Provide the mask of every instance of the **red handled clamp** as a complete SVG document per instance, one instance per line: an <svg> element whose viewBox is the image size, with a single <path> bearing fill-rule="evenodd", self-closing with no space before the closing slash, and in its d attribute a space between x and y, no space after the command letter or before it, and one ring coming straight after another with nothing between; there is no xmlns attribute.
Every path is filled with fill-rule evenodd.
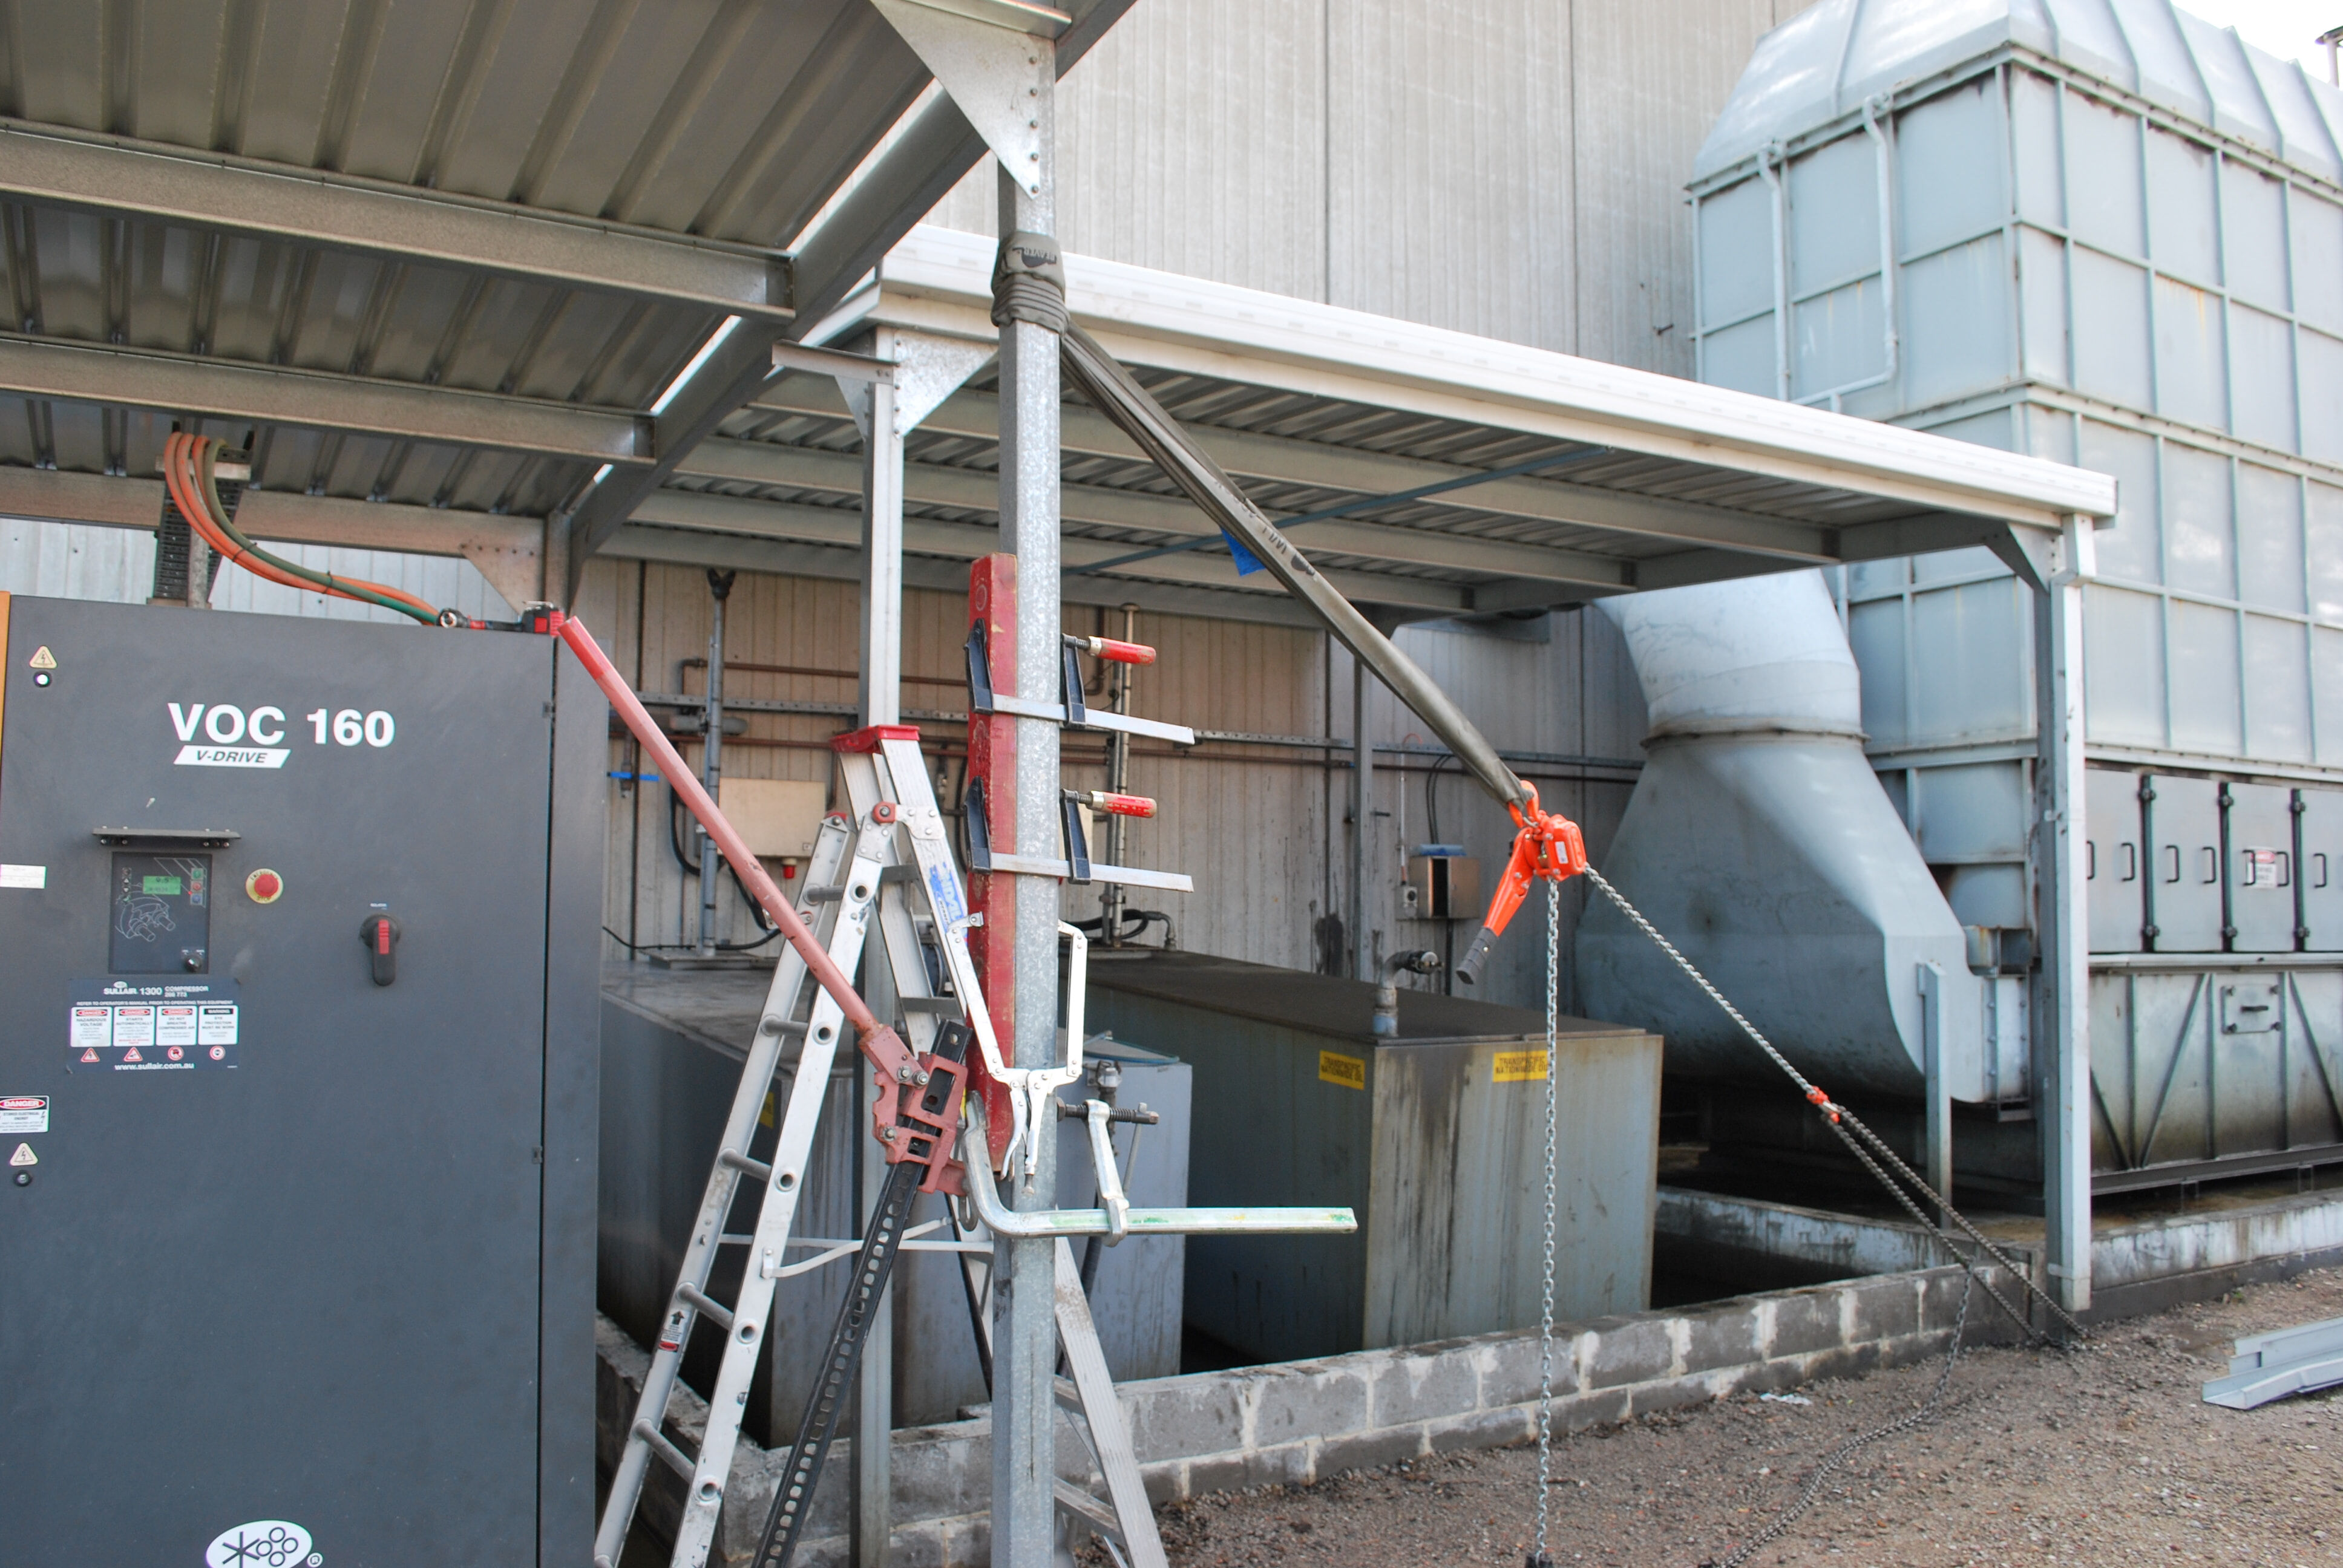
<svg viewBox="0 0 2343 1568"><path fill-rule="evenodd" d="M1453 972L1466 983L1475 983L1494 945L1538 878L1558 882L1589 869L1580 827L1569 819L1542 810L1534 788L1523 782L1529 798L1526 806L1517 803L1508 805L1518 829L1505 869L1500 877L1483 926Z"/></svg>
<svg viewBox="0 0 2343 1568"><path fill-rule="evenodd" d="M1062 634L1066 646L1105 660L1132 665L1152 664L1157 658L1157 650L1150 646L1100 637Z"/></svg>

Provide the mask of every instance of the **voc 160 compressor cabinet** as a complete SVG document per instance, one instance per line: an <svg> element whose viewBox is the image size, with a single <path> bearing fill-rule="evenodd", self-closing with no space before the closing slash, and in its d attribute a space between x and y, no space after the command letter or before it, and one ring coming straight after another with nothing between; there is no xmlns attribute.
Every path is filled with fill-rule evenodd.
<svg viewBox="0 0 2343 1568"><path fill-rule="evenodd" d="M598 983L608 708L554 638L0 597L0 1563L345 1568L584 1563L591 1553Z"/></svg>

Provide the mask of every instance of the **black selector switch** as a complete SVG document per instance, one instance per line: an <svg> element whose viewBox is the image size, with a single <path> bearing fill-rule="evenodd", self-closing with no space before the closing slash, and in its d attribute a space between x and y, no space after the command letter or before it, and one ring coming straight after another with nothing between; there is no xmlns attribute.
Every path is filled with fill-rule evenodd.
<svg viewBox="0 0 2343 1568"><path fill-rule="evenodd" d="M401 935L399 923L386 912L368 916L360 928L360 938L368 951L372 981L378 986L389 986L396 980L396 949Z"/></svg>

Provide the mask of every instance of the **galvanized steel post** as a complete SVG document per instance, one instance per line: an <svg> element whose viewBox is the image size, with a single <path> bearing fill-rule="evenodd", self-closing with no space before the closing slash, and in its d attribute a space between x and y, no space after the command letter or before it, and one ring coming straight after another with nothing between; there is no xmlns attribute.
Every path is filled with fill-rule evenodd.
<svg viewBox="0 0 2343 1568"><path fill-rule="evenodd" d="M991 1555L996 1568L1048 1568L1055 1555L1055 1240L1002 1237L996 1249L993 1369ZM1001 548L1017 556L1016 695L1036 703L1052 700L1061 668L1060 472L1061 347L1057 332L1030 322L1012 319L1000 328ZM1016 1067L1045 1068L1058 1061L1060 882L1048 876L1017 875L1014 883L1013 1028L1006 1045ZM1060 838L1060 729L1051 721L1021 718L1016 721L1015 847L1019 855L1048 857ZM1004 167L999 185L1001 231L1047 236L1054 231L1053 111L1054 62L1049 43L1031 39L1029 97L1041 133L1036 174L1022 181ZM1054 1206L1056 1137L1047 1127L1032 1131L1040 1159L1033 1178L1011 1181L1009 1201L1019 1211Z"/></svg>
<svg viewBox="0 0 2343 1568"><path fill-rule="evenodd" d="M1353 767L1351 806L1354 830L1351 849L1351 898L1353 967L1353 979L1371 981L1377 978L1373 953L1369 885L1372 863L1372 843L1373 749L1369 722L1373 678L1364 659L1354 656L1353 716Z"/></svg>
<svg viewBox="0 0 2343 1568"><path fill-rule="evenodd" d="M2064 527L2047 588L2036 598L2036 665L2039 746L2036 784L2036 904L2043 953L2036 994L2036 1101L2043 1159L2048 1294L2069 1312L2083 1312L2091 1302L2092 1149L2085 760L2083 583L2095 570L2093 519L2069 518Z"/></svg>
<svg viewBox="0 0 2343 1568"><path fill-rule="evenodd" d="M861 638L858 703L863 726L899 724L900 707L904 454L902 431L898 427L896 390L890 378L875 378L856 388L842 387L859 404L864 427ZM887 357L883 330L876 352Z"/></svg>
<svg viewBox="0 0 2343 1568"><path fill-rule="evenodd" d="M900 723L901 674L903 445L893 381L882 376L840 386L860 417L864 436L862 565L858 707L863 727ZM890 1557L893 1294L883 1292L870 1309L870 1325L856 1383L853 1430L850 1542L854 1568L886 1568ZM868 1231L888 1173L880 1144L867 1136L857 1139L861 1152L857 1191L858 1221ZM872 943L866 952L865 994L884 1020L894 1021L896 991L883 943ZM869 1083L859 1074L858 1111L851 1125L859 1131L868 1126ZM880 357L889 357L884 341L874 346Z"/></svg>

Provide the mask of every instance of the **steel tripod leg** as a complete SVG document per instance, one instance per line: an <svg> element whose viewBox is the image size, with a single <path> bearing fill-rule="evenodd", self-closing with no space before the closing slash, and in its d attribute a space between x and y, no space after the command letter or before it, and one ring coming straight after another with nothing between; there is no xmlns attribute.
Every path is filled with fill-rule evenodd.
<svg viewBox="0 0 2343 1568"><path fill-rule="evenodd" d="M1062 1238L1056 1240L1055 1312L1060 1339L1119 1530L1120 1541L1132 1568L1167 1568L1167 1561L1137 1462L1131 1431L1116 1394L1069 1241ZM1070 1505L1069 1485L1060 1483L1061 1507L1091 1528L1098 1528L1090 1510Z"/></svg>

